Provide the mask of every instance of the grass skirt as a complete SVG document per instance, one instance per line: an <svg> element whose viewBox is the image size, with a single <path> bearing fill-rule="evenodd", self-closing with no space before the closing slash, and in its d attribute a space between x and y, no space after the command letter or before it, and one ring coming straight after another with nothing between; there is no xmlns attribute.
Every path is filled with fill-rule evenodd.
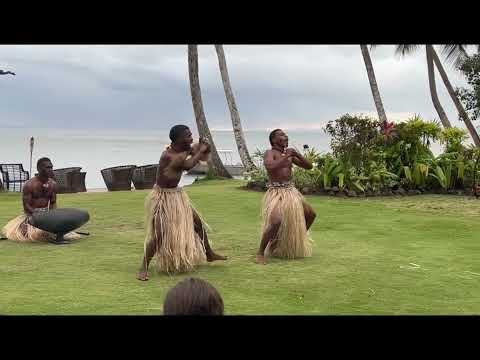
<svg viewBox="0 0 480 360"><path fill-rule="evenodd" d="M281 214L281 223L275 240L270 242L265 251L265 256L271 255L277 257L292 259L297 258L310 257L312 254L312 241L306 228L306 224L303 205L304 197L293 185L282 185L280 186L269 186L269 187L263 199L263 209L262 213L263 221L263 232L268 231L270 224L270 216L274 211Z"/></svg>
<svg viewBox="0 0 480 360"><path fill-rule="evenodd" d="M191 271L196 266L206 262L205 250L202 239L195 233L193 216L195 211L192 206L189 198L182 188L161 188L156 185L147 197L145 202L146 220L146 235L144 247L145 252L147 244L153 239L156 244L156 252L159 271L170 273L178 273Z"/></svg>
<svg viewBox="0 0 480 360"><path fill-rule="evenodd" d="M33 226L28 223L28 216L24 214L13 219L7 223L3 229L3 232L6 237L11 240L21 242L47 242L56 238L55 234L42 230ZM67 240L76 240L82 237L74 232L70 232L63 237Z"/></svg>

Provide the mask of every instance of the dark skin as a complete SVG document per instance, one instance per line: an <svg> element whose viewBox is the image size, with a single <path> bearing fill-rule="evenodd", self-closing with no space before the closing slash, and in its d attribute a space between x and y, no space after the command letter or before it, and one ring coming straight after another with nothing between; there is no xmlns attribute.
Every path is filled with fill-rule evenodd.
<svg viewBox="0 0 480 360"><path fill-rule="evenodd" d="M282 131L277 131L272 141L272 146L271 150L267 150L264 156L264 162L269 178L270 182L277 182L282 183L291 181L292 176L292 168L293 164L305 169L309 170L313 168L312 163L294 149L288 147L288 136ZM279 210L273 212L270 217L271 221L267 229L262 236L261 243L256 258L257 263L266 264L266 259L264 255L267 245L271 242L275 241L278 231L282 221L282 212ZM316 214L312 207L303 201L304 214L306 223L306 228L308 231L315 219Z"/></svg>
<svg viewBox="0 0 480 360"><path fill-rule="evenodd" d="M54 210L57 206L56 201L57 186L56 182L52 179L54 175L53 172L53 164L49 161L42 161L37 168L39 174L28 181L23 188L23 203L24 211L27 216L30 216L34 213L35 209L49 207Z"/></svg>
<svg viewBox="0 0 480 360"><path fill-rule="evenodd" d="M206 161L210 152L210 146L202 141L192 147L193 140L191 131L186 129L183 134L162 153L159 163L159 168L156 183L161 188L176 188L184 171L188 171L197 165L199 161ZM193 210L194 230L203 241L206 252L206 257L208 262L212 262L218 260L226 260L226 257L216 254L212 249L208 241L208 237L203 224L197 213ZM149 279L148 267L151 260L155 254L157 246L156 241L152 239L146 246L146 253L143 259L141 267L137 277L140 280L145 281ZM161 234L161 229L160 224L157 224L157 234Z"/></svg>

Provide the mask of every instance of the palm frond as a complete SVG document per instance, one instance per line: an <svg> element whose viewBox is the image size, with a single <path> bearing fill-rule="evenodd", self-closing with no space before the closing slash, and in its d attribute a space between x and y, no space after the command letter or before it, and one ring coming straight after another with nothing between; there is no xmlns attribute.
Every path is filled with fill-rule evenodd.
<svg viewBox="0 0 480 360"><path fill-rule="evenodd" d="M450 44L448 45L441 45L442 53L447 63L453 64L454 66L458 68L462 62L462 61L467 55L466 49L467 45L454 44Z"/></svg>
<svg viewBox="0 0 480 360"><path fill-rule="evenodd" d="M407 55L409 55L415 52L421 45L416 44L414 45L396 45L395 48L395 54L403 57Z"/></svg>

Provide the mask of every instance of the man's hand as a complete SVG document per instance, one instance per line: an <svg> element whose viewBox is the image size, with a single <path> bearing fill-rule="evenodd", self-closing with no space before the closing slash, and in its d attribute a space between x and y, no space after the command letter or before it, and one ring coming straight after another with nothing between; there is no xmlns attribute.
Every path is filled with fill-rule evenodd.
<svg viewBox="0 0 480 360"><path fill-rule="evenodd" d="M208 153L210 151L210 147L209 144L208 144L201 142L199 146L199 152L202 153Z"/></svg>
<svg viewBox="0 0 480 360"><path fill-rule="evenodd" d="M297 157L298 155L298 154L295 149L291 148L287 148L284 153L286 155L284 156L291 157Z"/></svg>

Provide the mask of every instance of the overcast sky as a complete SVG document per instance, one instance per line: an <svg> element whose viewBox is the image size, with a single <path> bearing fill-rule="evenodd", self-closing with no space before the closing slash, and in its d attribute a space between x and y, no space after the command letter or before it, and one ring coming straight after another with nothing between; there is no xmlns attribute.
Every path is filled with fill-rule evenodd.
<svg viewBox="0 0 480 360"><path fill-rule="evenodd" d="M188 79L187 45L113 46L39 46L2 46L0 48L0 69L14 71L18 76L0 76L0 127L114 128L167 129L178 122L194 126L194 118ZM321 128L328 121L347 113L376 114L363 59L358 45L268 45L224 45L230 77L244 129L287 128ZM430 97L424 48L420 48L415 55L405 58L396 57L392 46L379 46L371 52L374 68L387 115L392 120L403 120L416 113L429 120L438 119ZM214 45L203 45L199 47L200 79L206 116L211 129L227 129L232 127L218 66ZM437 89L444 108L453 124L462 126L440 78L437 72ZM460 73L447 64L447 71L454 86L464 86L466 82Z"/></svg>

